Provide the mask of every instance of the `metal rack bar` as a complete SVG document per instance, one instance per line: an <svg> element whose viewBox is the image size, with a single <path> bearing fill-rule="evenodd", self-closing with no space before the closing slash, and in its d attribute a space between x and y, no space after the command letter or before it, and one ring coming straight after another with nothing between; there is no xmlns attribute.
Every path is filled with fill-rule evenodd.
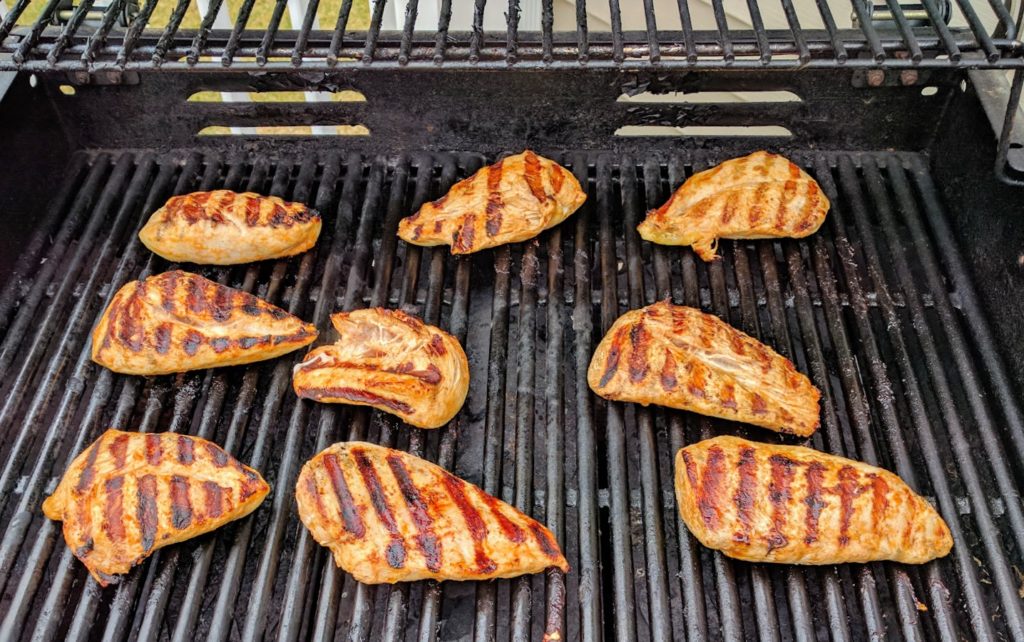
<svg viewBox="0 0 1024 642"><path fill-rule="evenodd" d="M759 59L764 65L770 62L772 55L771 49L758 4L758 0L747 0L747 5L758 46L759 52Z"/></svg>
<svg viewBox="0 0 1024 642"><path fill-rule="evenodd" d="M858 25L862 33L863 33L872 53L875 63L881 63L887 58L879 36L872 23L872 19L864 3L860 0L851 0L851 4L855 13Z"/></svg>
<svg viewBox="0 0 1024 642"><path fill-rule="evenodd" d="M517 58L518 40L518 29L520 14L519 0L509 0L507 14L506 12L507 30L506 60L510 65L515 63Z"/></svg>
<svg viewBox="0 0 1024 642"><path fill-rule="evenodd" d="M137 45L139 40L155 9L159 0L146 0L146 1L139 13L133 20L125 34L122 45L116 56L116 64L123 68L127 63L129 57Z"/></svg>
<svg viewBox="0 0 1024 642"><path fill-rule="evenodd" d="M953 35L944 20L934 0L922 0L922 3L925 7L931 21L932 26L936 31L946 50L950 60L956 62L962 59L962 55Z"/></svg>
<svg viewBox="0 0 1024 642"><path fill-rule="evenodd" d="M284 12L289 0L277 0L275 4L267 27L255 54L257 64L262 66L267 63L269 50L273 47L280 25Z"/></svg>
<svg viewBox="0 0 1024 642"><path fill-rule="evenodd" d="M644 8L646 29L649 52L649 58L652 63L658 63L660 60L660 47L658 39L656 17L654 7L654 0L644 0Z"/></svg>
<svg viewBox="0 0 1024 642"><path fill-rule="evenodd" d="M475 0L472 28L469 45L469 56L468 60L472 63L478 62L480 56L480 52L484 44L485 37L483 27L484 10L486 4L486 0Z"/></svg>
<svg viewBox="0 0 1024 642"><path fill-rule="evenodd" d="M13 7L9 9L0 22L0 44L4 41L11 32L18 20L23 14L31 0L17 0Z"/></svg>
<svg viewBox="0 0 1024 642"><path fill-rule="evenodd" d="M612 34L612 60L617 63L621 63L625 57L624 51L623 36L621 20L621 12L619 0L609 0L609 5Z"/></svg>
<svg viewBox="0 0 1024 642"><path fill-rule="evenodd" d="M806 63L812 58L792 0L781 0L784 12L788 23L792 32L798 53L798 60L802 63ZM837 53L842 50L841 42L837 45L834 41L833 46ZM834 27L830 34L834 33Z"/></svg>
<svg viewBox="0 0 1024 642"><path fill-rule="evenodd" d="M586 7L586 0L576 0L577 47L578 50L577 59L580 63L586 63L589 57L588 29Z"/></svg>
<svg viewBox="0 0 1024 642"><path fill-rule="evenodd" d="M171 46L174 38L178 31L185 15L190 4L191 0L177 0L177 3L169 18L168 24L165 27L154 49L151 60L155 67L162 65L166 57L167 52Z"/></svg>
<svg viewBox="0 0 1024 642"><path fill-rule="evenodd" d="M342 0L332 37L326 56L327 63L332 67L336 65L339 60L339 53L343 45L343 39L350 15L353 0Z"/></svg>
<svg viewBox="0 0 1024 642"><path fill-rule="evenodd" d="M906 17L898 0L886 0L887 4L910 54L911 60L916 63L922 60L923 54L920 46Z"/></svg>
<svg viewBox="0 0 1024 642"><path fill-rule="evenodd" d="M407 64L412 45L412 40L418 12L418 0L408 0L406 4L406 9L401 43L399 57L399 63L403 65Z"/></svg>
<svg viewBox="0 0 1024 642"><path fill-rule="evenodd" d="M1002 56L995 46L987 30L981 21L969 0L956 0L957 4L967 21L971 29L984 51L989 62L994 62Z"/></svg>
<svg viewBox="0 0 1024 642"><path fill-rule="evenodd" d="M198 62L206 45L207 39L215 21L221 6L224 0L211 0L206 13L202 18L199 30L195 34L188 52L186 58L188 66L195 66Z"/></svg>
<svg viewBox="0 0 1024 642"><path fill-rule="evenodd" d="M716 23L719 32L721 43L722 59L727 64L731 64L735 59L735 55L727 19L722 0L712 0L712 5Z"/></svg>
<svg viewBox="0 0 1024 642"><path fill-rule="evenodd" d="M685 52L687 62L692 64L697 62L698 57L694 35L692 20L688 4L688 0L677 0L678 10L684 42Z"/></svg>
<svg viewBox="0 0 1024 642"><path fill-rule="evenodd" d="M543 62L548 63L553 59L553 35L554 17L553 0L541 0L542 6L541 28L542 30L542 47L543 51L542 58Z"/></svg>
<svg viewBox="0 0 1024 642"><path fill-rule="evenodd" d="M373 4L373 11L369 28L367 32L366 41L362 61L365 64L369 64L373 60L381 28L383 13L387 0L379 0Z"/></svg>
<svg viewBox="0 0 1024 642"><path fill-rule="evenodd" d="M302 65L304 56L307 49L309 37L317 18L317 13L319 6L320 0L308 0L306 6L301 26L296 38L295 44L291 56L292 65L297 67Z"/></svg>
<svg viewBox="0 0 1024 642"><path fill-rule="evenodd" d="M124 4L124 0L115 0L105 10L99 27L95 33L90 36L85 46L85 50L82 55L81 60L86 63L90 63L95 56L96 50L104 44L114 23ZM52 56L54 62L59 56Z"/></svg>
<svg viewBox="0 0 1024 642"><path fill-rule="evenodd" d="M47 56L47 60L51 65L56 63L65 49L70 43L74 34L79 28L93 4L94 0L81 0L81 3L75 7L67 23L65 24Z"/></svg>

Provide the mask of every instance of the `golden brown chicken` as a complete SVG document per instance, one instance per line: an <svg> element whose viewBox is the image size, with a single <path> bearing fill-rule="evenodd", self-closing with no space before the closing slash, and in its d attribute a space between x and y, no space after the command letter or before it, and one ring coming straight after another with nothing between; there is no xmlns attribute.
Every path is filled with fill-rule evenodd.
<svg viewBox="0 0 1024 642"><path fill-rule="evenodd" d="M425 579L450 580L482 580L536 573L553 566L568 573L568 565L550 531L535 520L432 463L400 451L362 442L341 442L328 447L305 464L295 485L299 516L317 542L333 551L336 564L364 583L389 583Z"/></svg>
<svg viewBox="0 0 1024 642"><path fill-rule="evenodd" d="M252 512L269 492L269 487L257 471L243 465L215 444L201 438L171 433L134 433L110 429L74 459L53 494L43 502L43 512L51 520L62 521L65 541L76 557L83 562L97 582L104 586L117 581L116 575L126 573L157 549L206 533Z"/></svg>
<svg viewBox="0 0 1024 642"><path fill-rule="evenodd" d="M167 260L220 265L236 264L290 256L307 251L316 243L321 229L321 218L315 211L300 203L287 202L278 197L224 190L206 191L171 197L165 205L156 211L139 233L140 240L152 251Z"/></svg>
<svg viewBox="0 0 1024 642"><path fill-rule="evenodd" d="M191 273L174 271L127 283L117 292L92 333L92 360L116 372L141 375L154 375L221 366L244 364L276 357L311 343L318 336L314 326L250 294L224 286Z"/></svg>
<svg viewBox="0 0 1024 642"><path fill-rule="evenodd" d="M579 208L587 197L573 174L558 164L528 150L520 154L508 157L480 170L472 176L457 183L441 199L425 204L415 214L399 221L398 236L408 242L424 246L450 244L452 254L466 254L505 244L527 240L560 223Z"/></svg>
<svg viewBox="0 0 1024 642"><path fill-rule="evenodd" d="M298 396L323 402L367 405L398 416L408 423L423 428L435 428L445 425L458 413L466 398L469 382L468 360L458 340L443 331L401 311L373 308L332 315L331 320L339 336L337 343L316 347L294 368L293 387Z"/></svg>
<svg viewBox="0 0 1024 642"><path fill-rule="evenodd" d="M680 449L676 458L675 485L681 516L688 528L700 542L731 557L747 561L804 564L830 564L887 560L911 564L922 563L947 555L953 544L948 527L934 508L893 473L863 463L802 447L764 444L721 435Z"/></svg>
<svg viewBox="0 0 1024 642"><path fill-rule="evenodd" d="M780 237L802 238L816 232L824 220L830 204L815 180L793 163L781 156L760 151L745 157L729 160L712 169L695 174L682 184L664 205L650 212L638 228L641 237L651 242L668 245L691 245L700 258L709 262L716 257L717 240L721 238L742 239L758 239Z"/></svg>
<svg viewBox="0 0 1024 642"><path fill-rule="evenodd" d="M819 392L806 377L795 369L792 363L763 344L713 316L695 309L663 301L622 315L613 325L597 347L588 370L588 383L597 394L608 399L666 406L736 421L742 421L773 430L803 436L811 435L819 425Z"/></svg>

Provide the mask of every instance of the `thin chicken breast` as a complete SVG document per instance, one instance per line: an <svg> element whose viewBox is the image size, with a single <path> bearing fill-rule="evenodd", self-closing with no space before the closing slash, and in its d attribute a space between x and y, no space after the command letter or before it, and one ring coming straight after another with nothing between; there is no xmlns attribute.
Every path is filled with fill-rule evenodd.
<svg viewBox="0 0 1024 642"><path fill-rule="evenodd" d="M317 241L323 223L317 212L300 203L287 202L280 198L252 193L237 193L227 189L207 192L198 192L172 197L152 215L138 235L147 248L169 261L224 265L236 264L290 256L309 250Z"/></svg>
<svg viewBox="0 0 1024 642"><path fill-rule="evenodd" d="M450 244L452 254L466 254L505 244L527 240L560 223L577 210L587 197L573 174L555 162L528 151L508 157L480 170L472 176L455 184L447 194L438 200L424 204L415 214L399 221L398 236L407 242L424 246Z"/></svg>
<svg viewBox="0 0 1024 642"><path fill-rule="evenodd" d="M295 493L300 517L316 541L332 551L336 564L360 582L374 584L425 579L448 580L484 580L536 573L553 566L567 573L569 568L551 532L535 520L432 463L400 451L362 442L340 442L329 447L306 462L297 480Z"/></svg>
<svg viewBox="0 0 1024 642"><path fill-rule="evenodd" d="M705 262L715 259L718 238L751 239L786 237L802 238L816 232L823 222L830 205L816 181L796 165L784 157L759 150L745 157L729 160L709 170L697 173L683 183L663 206L650 212L638 228L641 237L651 242L668 245L689 245Z"/></svg>
<svg viewBox="0 0 1024 642"><path fill-rule="evenodd" d="M82 561L96 581L106 587L158 549L208 532L251 513L269 492L269 487L258 472L240 463L215 444L199 437L170 433L135 433L109 429L74 459L53 494L43 502L43 512L51 520L62 521L65 541L76 557Z"/></svg>
<svg viewBox="0 0 1024 642"><path fill-rule="evenodd" d="M734 558L749 561L816 565L887 560L910 564L922 563L947 555L953 544L949 529L937 511L893 473L864 463L800 447L759 443L728 436L721 436L681 448L676 457L675 486L682 520L701 543Z"/></svg>
<svg viewBox="0 0 1024 642"><path fill-rule="evenodd" d="M612 326L595 351L588 370L588 384L597 394L608 399L666 406L730 420L745 422L780 432L809 437L819 426L819 392L803 374L799 373L791 362L763 344L715 317L695 309L663 301L622 315Z"/></svg>
<svg viewBox="0 0 1024 642"><path fill-rule="evenodd" d="M438 428L449 422L460 410L468 393L469 374L467 357L457 339L446 332L401 311L373 308L332 315L331 320L339 337L335 344L316 347L293 370L293 387L298 396L322 402L367 405L398 416L408 423L421 428Z"/></svg>
<svg viewBox="0 0 1024 642"><path fill-rule="evenodd" d="M92 360L120 374L155 375L221 366L244 364L276 357L309 344L317 337L316 329L291 314L252 295L183 271L172 271L127 283L117 292L92 333Z"/></svg>

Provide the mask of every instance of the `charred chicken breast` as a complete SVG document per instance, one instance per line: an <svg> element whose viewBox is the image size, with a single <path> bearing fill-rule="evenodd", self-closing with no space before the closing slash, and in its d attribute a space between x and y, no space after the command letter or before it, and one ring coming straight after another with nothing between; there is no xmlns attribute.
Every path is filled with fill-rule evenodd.
<svg viewBox="0 0 1024 642"><path fill-rule="evenodd" d="M338 566L363 583L391 583L424 579L449 580L481 580L510 577L539 572L551 566L568 572L567 563L550 531L538 522L434 464L408 454L368 443L344 442L330 446L305 464L296 483L296 497L300 517L316 541L330 549Z"/></svg>
<svg viewBox="0 0 1024 642"><path fill-rule="evenodd" d="M62 521L65 540L75 556L83 562L95 580L104 586L117 581L116 576L127 572L157 549L195 537L249 514L262 502L270 488L258 472L240 463L215 444L201 438L171 433L133 433L110 429L73 460L53 494L43 502L43 512L49 519Z"/></svg>
<svg viewBox="0 0 1024 642"><path fill-rule="evenodd" d="M597 347L588 370L588 384L598 395L612 400L661 405L726 419L745 422L773 430L803 436L811 435L819 425L819 392L804 375L798 372L791 362L758 341L713 316L692 308L674 305L665 301L623 314L613 325Z"/></svg>
<svg viewBox="0 0 1024 642"><path fill-rule="evenodd" d="M173 197L152 215L138 235L148 249L170 261L223 265L236 264L290 256L309 250L316 243L322 224L320 216L303 204L284 201L280 198L252 193L237 193L227 189L207 192L197 192Z"/></svg>
<svg viewBox="0 0 1024 642"><path fill-rule="evenodd" d="M946 555L953 545L949 529L935 509L893 473L863 463L801 447L758 443L727 436L721 436L681 448L676 457L675 485L682 520L701 543L734 558L749 561L800 564L829 564L886 560L917 565Z"/></svg>
<svg viewBox="0 0 1024 642"><path fill-rule="evenodd" d="M641 237L651 242L668 245L689 245L705 262L715 259L718 238L755 239L782 237L801 238L814 233L821 225L829 208L829 202L814 179L792 162L781 156L760 151L747 156L727 161L712 169L695 174L680 186L667 202L658 209L650 211L638 228Z"/></svg>
<svg viewBox="0 0 1024 642"><path fill-rule="evenodd" d="M127 283L114 296L92 333L92 360L120 374L155 375L221 366L244 364L276 357L311 343L318 336L315 328L287 312L252 295L183 271L174 271Z"/></svg>
<svg viewBox="0 0 1024 642"><path fill-rule="evenodd" d="M458 413L466 398L469 382L468 360L457 338L402 311L373 308L332 315L331 319L339 338L334 344L316 347L294 368L293 387L298 396L323 402L367 405L398 416L409 424L423 428L435 428L445 425Z"/></svg>
<svg viewBox="0 0 1024 642"><path fill-rule="evenodd" d="M508 157L480 170L472 176L455 184L449 192L440 199L423 205L417 213L399 221L398 236L409 243L426 246L450 244L452 254L466 254L505 244L527 240L560 223L579 208L587 197L573 174L558 164L528 150L520 154Z"/></svg>

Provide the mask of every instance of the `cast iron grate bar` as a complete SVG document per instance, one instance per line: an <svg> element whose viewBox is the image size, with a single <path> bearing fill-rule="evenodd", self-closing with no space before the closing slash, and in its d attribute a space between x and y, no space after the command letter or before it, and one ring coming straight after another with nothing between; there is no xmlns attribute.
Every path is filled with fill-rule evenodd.
<svg viewBox="0 0 1024 642"><path fill-rule="evenodd" d="M326 70L337 65L485 67L578 68L582 66L645 68L652 66L719 69L726 67L794 69L799 67L972 68L1017 68L1023 65L1024 46L1017 38L1015 22L1001 1L989 0L990 25L983 21L971 0L955 0L967 27L945 26L935 0L923 1L931 26L913 26L897 0L887 0L893 28L877 28L864 0L851 0L841 13L856 16L856 27L840 29L827 0L815 2L824 29L802 29L791 0L781 0L789 30L766 29L759 0L747 0L751 30L730 28L722 0L711 0L715 29L695 30L686 0L677 0L681 31L659 31L655 3L643 0L644 31L625 32L619 0L608 0L610 35L595 40L588 35L586 0L575 2L576 34L556 32L553 0L541 0L540 31L518 34L519 2L510 0L506 14L508 23L503 44L498 34L483 32L485 0L474 1L471 32L450 34L451 0L442 1L435 31L415 31L416 1L407 3L402 29L382 32L385 2L374 3L369 29L346 39L352 0L342 0L332 31L311 28L319 2L312 1L298 30L279 33L285 0L277 0L266 29L247 28L253 2L242 2L230 30L211 33L212 23L224 0L213 0L199 30L180 30L184 8L180 0L165 24L147 25L154 12L156 0L149 0L127 28L116 23L123 0L109 6L98 33L83 27L91 0L81 0L63 28L51 23L60 2L49 0L33 23L15 26L24 14L27 2L19 0L0 24L0 69L80 71L170 69L223 65L244 70L306 68ZM433 47L417 44L433 39Z"/></svg>
<svg viewBox="0 0 1024 642"><path fill-rule="evenodd" d="M1012 458L1001 451L1000 439L1021 445L1020 404L1008 390L1001 360L976 358L997 353L965 271L947 272L961 263L924 158L913 154L797 154L794 158L816 176L834 206L821 232L803 241L722 242L722 260L705 265L688 250L641 243L634 223L688 176L721 160L712 156L631 158L573 153L558 155L589 191L588 203L568 222L531 242L453 259L444 248L412 248L393 236L398 219L483 165L481 156L425 153L389 159L333 154L292 159L122 153L75 156L46 219L53 228L26 249L25 261L46 260L36 274L22 269L19 288L5 288L0 353L4 405L0 410L0 521L8 525L0 545L0 639L46 639L209 638L444 639L455 631L530 639L563 627L563 639L859 639L894 635L919 639L1016 639L1024 636L1024 620L1012 564L1024 547ZM789 356L822 389L822 428L812 445L889 467L937 502L957 541L951 557L920 567L877 564L827 568L793 568L735 562L698 545L678 519L673 494L673 454L682 445L724 431L770 440L764 431L663 409L611 404L595 398L586 386L586 367L600 334L623 311L664 298L710 310ZM194 268L211 278L266 298L324 327L330 312L378 304L405 309L454 332L475 366L467 408L442 431L415 431L378 412L298 401L290 391L290 367L301 355L250 366L146 379L114 375L89 361L88 331L120 283L173 267L145 250L135 236L145 217L171 194L222 186L266 192L314 203L326 221L317 249L293 259L229 268ZM303 461L331 442L365 438L427 456L545 521L560 538L573 572L483 583L363 587L338 570L295 518L291 486ZM148 431L178 431L210 437L266 473L274 494L253 516L202 538L160 551L114 587L101 591L64 546L59 525L42 518L38 505L75 454L109 425ZM968 445L967 426L976 431L980 449Z"/></svg>

